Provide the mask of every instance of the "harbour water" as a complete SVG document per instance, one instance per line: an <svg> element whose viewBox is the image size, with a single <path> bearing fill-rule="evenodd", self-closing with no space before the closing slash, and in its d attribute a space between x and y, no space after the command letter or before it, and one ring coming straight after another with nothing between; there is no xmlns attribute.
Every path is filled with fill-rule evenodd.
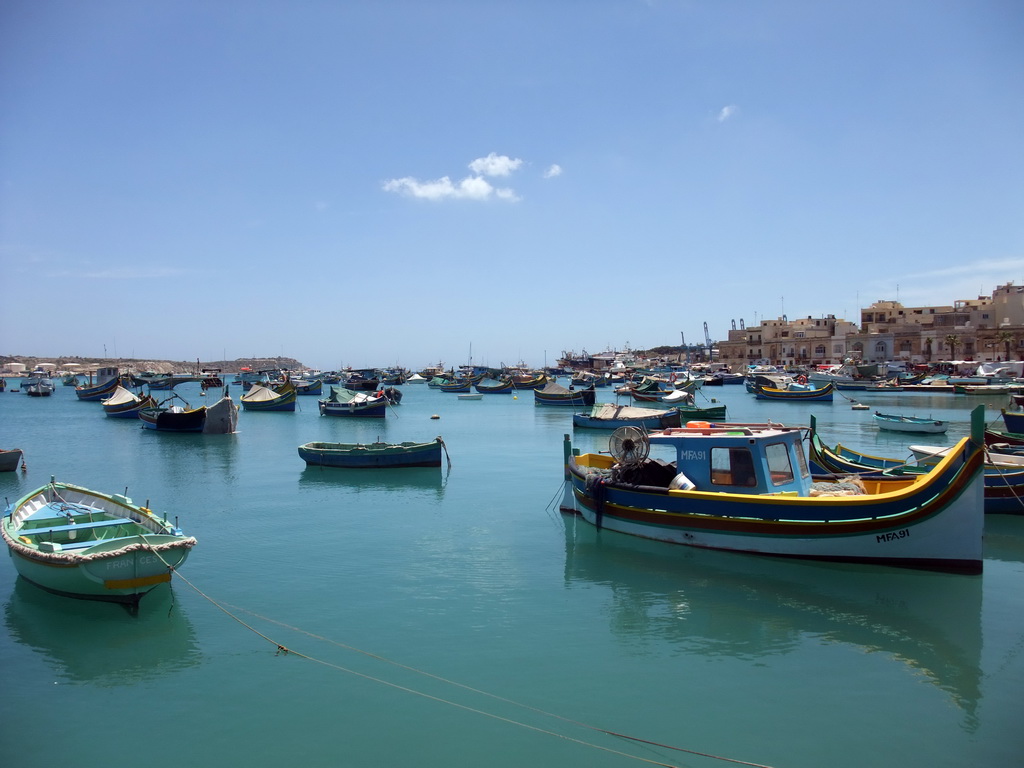
<svg viewBox="0 0 1024 768"><path fill-rule="evenodd" d="M9 557L0 557L0 718L4 763L18 768L134 759L154 768L183 765L306 766L524 766L735 765L737 761L780 768L1021 765L1024 676L1024 516L987 516L984 574L976 577L863 566L805 563L695 550L613 534L559 514L563 434L584 451L605 449L608 433L572 430L570 409L535 406L530 392L465 401L422 385L406 385L402 402L382 421L320 417L314 396L300 398L297 413L240 413L239 433L225 436L177 435L141 430L137 422L105 418L99 403L79 402L68 386L46 399L0 392L0 448L24 448L27 471L0 475L0 489L10 502L55 477L102 491L123 492L178 521L199 543L174 582L145 597L136 616L117 606L55 597L18 578ZM741 387L726 385L697 395L727 403L729 420L805 425L814 413L824 439L879 455L906 456L907 443L948 444L967 432L970 407L983 402L993 423L1007 399L906 393L855 395L878 410L951 420L947 435L889 435L839 394L832 404L758 402ZM445 440L452 468L374 472L305 468L295 448L308 441L430 440L439 434ZM177 388L195 406L203 401L195 384Z"/></svg>

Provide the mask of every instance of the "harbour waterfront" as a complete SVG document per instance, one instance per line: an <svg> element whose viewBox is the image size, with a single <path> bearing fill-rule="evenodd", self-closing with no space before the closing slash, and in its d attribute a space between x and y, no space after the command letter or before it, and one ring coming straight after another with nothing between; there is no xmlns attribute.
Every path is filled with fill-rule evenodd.
<svg viewBox="0 0 1024 768"><path fill-rule="evenodd" d="M72 760L91 766L111 759L97 722L116 724L116 753L143 756L148 764L477 766L626 766L644 761L691 766L728 765L721 757L780 768L822 766L1012 766L1020 764L1019 703L1024 677L1024 516L987 516L984 574L976 577L874 567L795 562L689 549L615 534L559 514L563 434L582 450L605 450L608 433L572 429L571 408L535 406L531 392L466 401L421 385L406 385L401 403L381 421L319 417L315 398L299 398L296 413L242 413L236 435L164 434L140 429L137 422L105 418L98 403L78 402L70 388L59 387L50 399L0 393L0 448L24 448L27 472L0 474L0 487L11 502L52 476L102 491L123 492L172 519L199 542L174 583L147 596L134 616L116 606L54 597L17 578L9 557L0 558L0 600L3 606L2 741L19 768ZM878 455L908 457L908 443L946 445L967 433L971 407L984 402L991 423L1009 398L917 393L855 394L873 410L855 411L843 396L828 404L758 401L738 386L698 393L728 404L728 420L807 425L813 413L824 440ZM453 467L384 471L307 468L295 449L304 442L428 441L443 435ZM879 432L871 413L881 411L949 420L944 436ZM203 403L198 384L177 388L194 406ZM624 739L609 732L692 750L687 753ZM174 750L153 741L157 732L174 737Z"/></svg>

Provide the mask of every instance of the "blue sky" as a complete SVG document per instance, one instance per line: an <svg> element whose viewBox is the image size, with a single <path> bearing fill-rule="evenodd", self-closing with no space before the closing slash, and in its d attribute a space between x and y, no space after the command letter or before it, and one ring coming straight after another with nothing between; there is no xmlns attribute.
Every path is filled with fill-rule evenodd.
<svg viewBox="0 0 1024 768"><path fill-rule="evenodd" d="M1024 279L1024 7L1020 2L916 0L853 3L636 0L344 2L7 0L0 5L0 208L1 354L209 359L287 355L317 367L468 362L551 364L562 352L700 342L706 321L712 338L724 338L733 322L831 314L856 320L860 307L885 298L911 305L952 303Z"/></svg>

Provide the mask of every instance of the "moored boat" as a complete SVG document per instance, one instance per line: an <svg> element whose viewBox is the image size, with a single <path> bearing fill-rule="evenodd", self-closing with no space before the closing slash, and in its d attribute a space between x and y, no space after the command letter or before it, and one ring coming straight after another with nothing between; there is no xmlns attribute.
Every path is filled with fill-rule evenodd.
<svg viewBox="0 0 1024 768"><path fill-rule="evenodd" d="M820 386L816 387L809 385L790 385L786 389L763 386L756 386L755 391L756 399L797 402L828 401L833 400L834 383L830 381Z"/></svg>
<svg viewBox="0 0 1024 768"><path fill-rule="evenodd" d="M848 483L813 483L801 440L802 429L769 424L732 424L665 430L647 435L630 427L617 430L610 436L609 455L592 453L574 457L568 436L563 447L567 492L560 506L599 527L676 544L757 554L973 573L982 571L984 409L972 412L972 431L931 472L899 481L863 479ZM650 447L674 449L674 461L649 458Z"/></svg>
<svg viewBox="0 0 1024 768"><path fill-rule="evenodd" d="M905 474L919 474L929 471L930 467L910 463L906 460L868 455L839 444L833 448L825 446L817 432L815 419L812 415L808 451L812 472L824 474L870 476L899 476ZM987 463L984 470L984 510L986 514L1024 514L1024 466L1019 469Z"/></svg>
<svg viewBox="0 0 1024 768"><path fill-rule="evenodd" d="M295 386L288 380L282 384L272 389L258 384L253 386L240 397L241 407L247 411L280 411L295 412L297 394Z"/></svg>
<svg viewBox="0 0 1024 768"><path fill-rule="evenodd" d="M106 494L51 479L50 483L26 495L7 508L2 525L2 534L19 575L49 592L78 598L110 601L136 605L143 596L159 584L169 582L173 571L183 564L197 540L185 536L177 526L121 494Z"/></svg>
<svg viewBox="0 0 1024 768"><path fill-rule="evenodd" d="M23 464L23 451L17 448L5 450L0 448L0 472L13 471L17 470L19 466Z"/></svg>
<svg viewBox="0 0 1024 768"><path fill-rule="evenodd" d="M308 466L317 466L347 468L395 468L418 467L440 467L442 463L442 449L447 450L440 435L435 440L423 443L409 442L395 443L377 442L365 444L322 442L310 442L298 447L298 453Z"/></svg>
<svg viewBox="0 0 1024 768"><path fill-rule="evenodd" d="M330 416L384 418L389 403L386 397L374 393L358 392L343 387L331 385L328 398L318 401L320 414Z"/></svg>
<svg viewBox="0 0 1024 768"><path fill-rule="evenodd" d="M645 408L604 403L594 405L589 413L573 413L573 427L582 428L613 430L623 426L632 426L650 430L681 426L681 417L678 409L656 410Z"/></svg>
<svg viewBox="0 0 1024 768"><path fill-rule="evenodd" d="M549 406L569 406L581 407L594 405L596 398L596 390L592 387L584 389L568 389L550 380L542 389L533 389L535 404Z"/></svg>
<svg viewBox="0 0 1024 768"><path fill-rule="evenodd" d="M107 417L137 419L142 408L157 407L155 399L149 394L140 396L119 385L110 397L100 402Z"/></svg>
<svg viewBox="0 0 1024 768"><path fill-rule="evenodd" d="M138 416L143 428L159 431L172 432L202 432L206 423L207 409L204 405L194 409L186 402L182 405L173 404L167 405L174 399L173 397L156 406L140 409Z"/></svg>
<svg viewBox="0 0 1024 768"><path fill-rule="evenodd" d="M948 422L934 419L892 414L883 414L877 411L873 415L879 429L890 431L914 433L933 433L937 434L946 432L948 428Z"/></svg>
<svg viewBox="0 0 1024 768"><path fill-rule="evenodd" d="M96 380L93 384L91 373L89 377L91 383L75 387L76 395L80 401L99 401L111 396L120 383L119 369L115 367L103 367L96 370Z"/></svg>

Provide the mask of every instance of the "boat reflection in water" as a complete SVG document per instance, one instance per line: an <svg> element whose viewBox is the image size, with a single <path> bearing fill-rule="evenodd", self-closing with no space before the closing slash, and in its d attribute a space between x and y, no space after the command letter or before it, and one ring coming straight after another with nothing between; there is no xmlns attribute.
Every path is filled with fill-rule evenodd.
<svg viewBox="0 0 1024 768"><path fill-rule="evenodd" d="M598 529L574 516L563 515L566 545L565 576L567 588L605 586L610 594L613 631L628 638L630 647L643 647L642 638L655 635L693 655L704 657L726 656L753 661L798 652L805 643L843 644L898 659L946 693L965 715L964 728L972 732L977 726L976 711L981 698L981 627L982 577L860 565L789 560L677 546Z"/></svg>
<svg viewBox="0 0 1024 768"><path fill-rule="evenodd" d="M181 604L174 601L171 587L163 584L151 592L142 611L135 613L109 603L70 599L45 592L18 576L4 611L4 621L9 634L20 643L38 652L54 670L54 674L64 682L97 684L103 686L130 686L142 681L159 679L175 671L200 664L202 657L191 624L183 614Z"/></svg>
<svg viewBox="0 0 1024 768"><path fill-rule="evenodd" d="M341 488L354 493L392 493L399 495L410 493L421 493L426 496L443 497L450 470L433 467L351 469L317 466L306 466L299 475L299 481L301 486Z"/></svg>

